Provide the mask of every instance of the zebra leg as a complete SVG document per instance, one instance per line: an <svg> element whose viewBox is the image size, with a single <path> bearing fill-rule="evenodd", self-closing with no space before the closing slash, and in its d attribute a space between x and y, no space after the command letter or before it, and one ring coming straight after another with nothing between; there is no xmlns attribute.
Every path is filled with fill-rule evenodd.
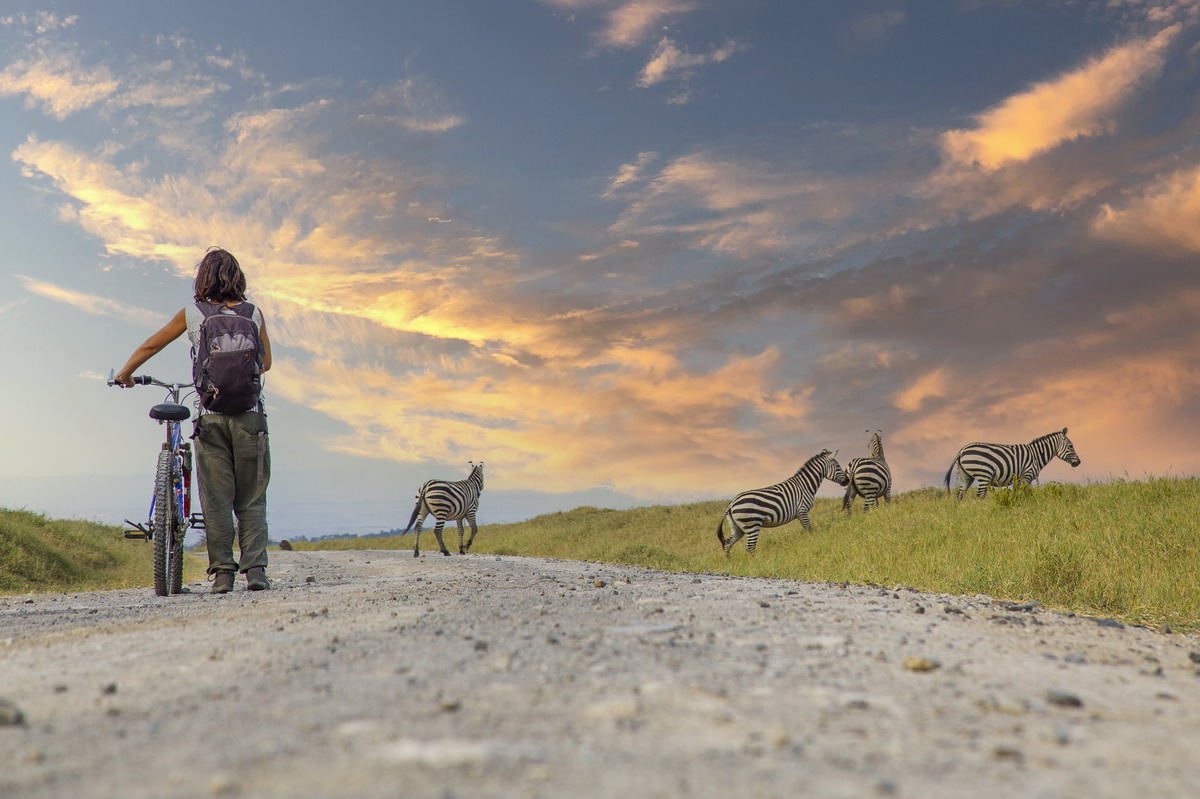
<svg viewBox="0 0 1200 799"><path fill-rule="evenodd" d="M988 492L989 487L987 483L981 481L978 486L976 491L977 497L981 499L986 497Z"/></svg>
<svg viewBox="0 0 1200 799"><path fill-rule="evenodd" d="M891 499L891 490L890 486L886 488L883 494L885 503L890 505Z"/></svg>
<svg viewBox="0 0 1200 799"><path fill-rule="evenodd" d="M451 555L444 543L443 536L443 531L446 519L435 514L436 523L434 531L439 547L441 553L446 556Z"/></svg>
<svg viewBox="0 0 1200 799"><path fill-rule="evenodd" d="M459 554L465 554L464 545L464 519L457 519L457 525L459 541Z"/></svg>
<svg viewBox="0 0 1200 799"><path fill-rule="evenodd" d="M465 549L460 549L460 554L466 554L470 549L476 536L477 532L476 517L474 512L472 512L467 514L467 520L471 528L471 534L466 544Z"/></svg>
<svg viewBox="0 0 1200 799"><path fill-rule="evenodd" d="M723 549L728 560L731 556L731 550L735 543L743 537L746 533L730 514L729 518L731 533L729 537L723 540Z"/></svg>
<svg viewBox="0 0 1200 799"><path fill-rule="evenodd" d="M807 532L811 532L812 529L809 517L808 509L801 509L796 517L801 523L803 527Z"/></svg>
<svg viewBox="0 0 1200 799"><path fill-rule="evenodd" d="M420 553L419 546L419 538L422 530L422 526L425 516L421 516L417 519L415 531L414 551L414 557L419 557Z"/></svg>
<svg viewBox="0 0 1200 799"><path fill-rule="evenodd" d="M960 480L956 483L956 499L961 502L966 492L970 487L974 479L970 474L960 471L959 476Z"/></svg>
<svg viewBox="0 0 1200 799"><path fill-rule="evenodd" d="M761 529L761 526L757 526L746 532L746 545L748 554L753 555L756 550L759 533Z"/></svg>

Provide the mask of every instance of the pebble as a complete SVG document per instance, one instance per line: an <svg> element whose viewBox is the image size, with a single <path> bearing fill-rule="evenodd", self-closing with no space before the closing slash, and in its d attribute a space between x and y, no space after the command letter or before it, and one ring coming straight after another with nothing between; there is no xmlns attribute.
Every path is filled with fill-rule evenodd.
<svg viewBox="0 0 1200 799"><path fill-rule="evenodd" d="M927 672L935 670L939 668L941 664L934 660L928 658L917 656L909 656L904 658L903 663L904 668L911 671L920 672Z"/></svg>
<svg viewBox="0 0 1200 799"><path fill-rule="evenodd" d="M1064 707L1082 707L1084 703L1081 698L1074 694L1055 689L1051 689L1046 692L1046 701L1053 705Z"/></svg>
<svg viewBox="0 0 1200 799"><path fill-rule="evenodd" d="M8 700L0 698L0 726L16 726L25 724L25 718L23 712L14 704Z"/></svg>
<svg viewBox="0 0 1200 799"><path fill-rule="evenodd" d="M117 693L118 687L117 683L113 682L105 684L101 688L101 693L109 695Z"/></svg>
<svg viewBox="0 0 1200 799"><path fill-rule="evenodd" d="M1007 760L1018 763L1024 761L1024 754L1018 749L1010 745L1000 744L995 747L993 751L994 756L998 759Z"/></svg>

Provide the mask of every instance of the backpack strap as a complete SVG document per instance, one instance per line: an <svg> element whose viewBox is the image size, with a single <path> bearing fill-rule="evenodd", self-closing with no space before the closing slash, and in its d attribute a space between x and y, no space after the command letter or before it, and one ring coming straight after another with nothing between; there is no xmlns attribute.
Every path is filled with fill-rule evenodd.
<svg viewBox="0 0 1200 799"><path fill-rule="evenodd" d="M253 314L256 309L253 304L245 301L240 302L238 305L232 306L223 303L215 304L205 301L195 303L197 307L201 312L205 320L218 313L228 310L233 312L238 315L249 319L253 319Z"/></svg>

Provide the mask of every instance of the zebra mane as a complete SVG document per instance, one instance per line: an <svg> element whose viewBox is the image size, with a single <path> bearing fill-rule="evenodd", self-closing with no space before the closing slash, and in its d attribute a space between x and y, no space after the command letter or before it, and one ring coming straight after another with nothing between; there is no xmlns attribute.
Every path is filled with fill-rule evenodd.
<svg viewBox="0 0 1200 799"><path fill-rule="evenodd" d="M1058 430L1038 437L1030 442L1030 447L1039 443L1052 441L1056 442L1065 435L1065 429L1063 430Z"/></svg>
<svg viewBox="0 0 1200 799"><path fill-rule="evenodd" d="M876 430L871 436L868 443L868 450L870 457L880 459L884 458L884 453L881 435L882 430Z"/></svg>
<svg viewBox="0 0 1200 799"><path fill-rule="evenodd" d="M834 453L827 449L823 449L823 450L809 458L796 472L798 474L813 466L819 462L823 465L824 461Z"/></svg>

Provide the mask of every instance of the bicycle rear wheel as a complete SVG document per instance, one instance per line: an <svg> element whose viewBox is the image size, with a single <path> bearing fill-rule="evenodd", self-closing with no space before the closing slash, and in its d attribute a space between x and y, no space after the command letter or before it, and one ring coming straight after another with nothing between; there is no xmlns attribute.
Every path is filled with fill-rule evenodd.
<svg viewBox="0 0 1200 799"><path fill-rule="evenodd" d="M173 572L177 560L180 567L183 559L175 556L174 548L175 506L173 492L173 454L165 449L160 452L156 469L155 492L155 507L153 523L154 561L154 583L155 593L159 596L167 596L172 592Z"/></svg>

